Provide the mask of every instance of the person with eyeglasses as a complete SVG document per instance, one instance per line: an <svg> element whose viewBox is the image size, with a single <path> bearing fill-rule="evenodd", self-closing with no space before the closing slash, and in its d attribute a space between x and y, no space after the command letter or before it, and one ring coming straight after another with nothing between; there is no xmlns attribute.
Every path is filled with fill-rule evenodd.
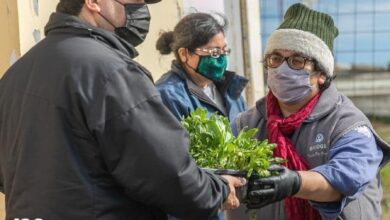
<svg viewBox="0 0 390 220"><path fill-rule="evenodd" d="M46 37L36 45L11 66L0 81L0 192L6 195L6 219L83 220L165 220L168 214L195 220L212 218L219 215L220 210L236 208L240 202L235 193L235 188L245 184L245 179L224 175L220 176L206 171L197 166L188 151L189 138L184 128L163 104L149 71L133 59L139 54L135 47L144 41L148 33L151 20L148 5L162 0L58 0L56 12L52 13L45 29Z"/></svg>
<svg viewBox="0 0 390 220"><path fill-rule="evenodd" d="M263 178L253 178L249 180L248 204L230 212L228 216L228 220L241 220L250 219L244 209L257 209L257 219L279 220L284 219L293 220L334 219L363 220L380 219L382 192L379 171L390 159L390 146L378 136L366 116L345 96L338 91L332 81L334 74L333 42L339 31L329 15L312 9L299 3L289 7L279 28L271 34L266 45L264 63L267 74L267 82L269 90L266 97L260 99L253 108L239 115L231 124L234 134L245 128L259 128L257 136L259 140L267 139L271 143L277 144L273 155L287 159L284 164L271 166L269 170L274 172L274 176Z"/></svg>
<svg viewBox="0 0 390 220"><path fill-rule="evenodd" d="M226 42L225 35L225 31L227 24L226 18L220 14L194 13L183 17L172 31L162 33L156 44L156 47L162 55L169 54L173 52L176 58L172 63L170 70L166 73L157 81L156 85L164 103L176 117L179 120L188 115L198 107L203 107L210 113L216 112L227 117L231 120L237 116L237 114L246 110L246 104L241 94L248 81L247 79L234 73L234 72L226 70L228 66L228 57L231 51Z"/></svg>
<svg viewBox="0 0 390 220"><path fill-rule="evenodd" d="M246 104L241 94L248 81L247 79L232 72L226 70L228 63L228 57L231 51L226 42L225 35L225 29L227 24L227 20L222 14L192 13L181 19L172 31L163 32L156 43L156 49L163 55L174 53L176 59L172 61L171 69L166 73L156 82L156 86L161 95L163 102L171 112L179 121L184 117L188 116L194 110L199 107L206 109L210 114L216 112L227 117L231 120L237 116L237 114L246 110ZM224 215L223 212L215 219L224 219ZM178 219L170 215L169 220Z"/></svg>

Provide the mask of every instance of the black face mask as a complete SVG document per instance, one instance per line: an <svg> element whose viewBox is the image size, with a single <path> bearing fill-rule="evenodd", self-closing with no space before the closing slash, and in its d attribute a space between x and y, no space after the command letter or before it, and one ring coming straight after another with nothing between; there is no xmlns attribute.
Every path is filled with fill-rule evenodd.
<svg viewBox="0 0 390 220"><path fill-rule="evenodd" d="M120 37L128 42L134 46L141 44L145 39L149 31L150 20L151 18L148 8L146 4L124 4L115 0L115 1L124 6L126 17L126 22L125 26L121 27L116 27L107 19L102 15L101 16L115 28L115 33Z"/></svg>

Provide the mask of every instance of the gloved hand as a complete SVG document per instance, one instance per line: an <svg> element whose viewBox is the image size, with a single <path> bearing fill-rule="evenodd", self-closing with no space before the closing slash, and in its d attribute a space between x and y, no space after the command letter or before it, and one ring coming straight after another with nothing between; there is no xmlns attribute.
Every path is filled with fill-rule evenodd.
<svg viewBox="0 0 390 220"><path fill-rule="evenodd" d="M279 165L272 165L269 169L270 173L275 173L276 170L280 175L261 178L255 176L250 178L249 181L247 203L247 209L257 209L267 205L281 200L289 196L295 195L299 191L301 184L301 178L298 172L290 170L286 167Z"/></svg>

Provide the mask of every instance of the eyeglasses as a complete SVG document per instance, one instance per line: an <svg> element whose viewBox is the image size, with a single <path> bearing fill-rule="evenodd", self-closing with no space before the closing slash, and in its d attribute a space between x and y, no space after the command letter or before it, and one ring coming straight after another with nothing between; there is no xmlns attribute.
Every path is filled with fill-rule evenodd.
<svg viewBox="0 0 390 220"><path fill-rule="evenodd" d="M219 58L222 55L229 55L231 53L231 49L229 48L219 49L221 48L197 48L194 50L199 51L200 51L208 53L211 57L215 58Z"/></svg>
<svg viewBox="0 0 390 220"><path fill-rule="evenodd" d="M275 68L279 67L286 59L289 67L295 70L300 70L304 68L306 64L307 61L314 63L315 61L312 59L299 55L293 55L288 57L284 57L280 55L276 54L271 54L266 56L266 67Z"/></svg>

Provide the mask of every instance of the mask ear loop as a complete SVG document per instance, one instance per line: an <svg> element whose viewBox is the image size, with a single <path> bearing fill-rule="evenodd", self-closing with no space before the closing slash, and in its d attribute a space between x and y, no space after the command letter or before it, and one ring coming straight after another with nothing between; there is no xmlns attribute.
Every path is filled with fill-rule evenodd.
<svg viewBox="0 0 390 220"><path fill-rule="evenodd" d="M193 68L188 62L189 59L188 59L187 55L189 52L188 48L186 48L186 53L187 51L186 56L186 61L184 62L186 66L193 70L194 71L199 74L197 70L197 68ZM193 53L199 57L199 63L200 61L200 56L198 55L199 54Z"/></svg>
<svg viewBox="0 0 390 220"><path fill-rule="evenodd" d="M320 91L322 92L328 88L329 88L329 85L330 87L332 81L334 80L336 76L331 77L326 75L327 74L321 73L321 75L325 77L325 81L323 85L320 85Z"/></svg>
<svg viewBox="0 0 390 220"><path fill-rule="evenodd" d="M113 29L117 28L112 22L107 19L104 15L99 12L98 14L105 20L113 27L115 28ZM116 2L124 7L124 6L125 5L117 0L113 0ZM93 1L97 3L97 0Z"/></svg>
<svg viewBox="0 0 390 220"><path fill-rule="evenodd" d="M107 24L108 23L113 27L115 28L113 29L117 28L115 25L104 16L99 12L98 14L105 20L106 20Z"/></svg>

